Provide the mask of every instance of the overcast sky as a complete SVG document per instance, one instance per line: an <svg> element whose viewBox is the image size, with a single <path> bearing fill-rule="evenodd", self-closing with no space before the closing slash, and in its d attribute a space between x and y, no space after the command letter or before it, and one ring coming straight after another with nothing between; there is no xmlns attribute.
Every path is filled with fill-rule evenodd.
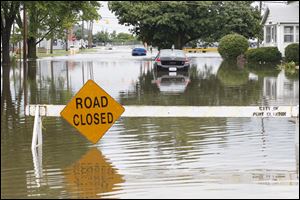
<svg viewBox="0 0 300 200"><path fill-rule="evenodd" d="M103 30L104 31L113 32L115 29L117 33L123 32L128 33L130 33L129 29L130 28L124 25L120 25L118 22L118 20L116 17L113 13L109 11L107 3L109 3L106 1L100 1L100 2L102 6L99 11L100 15L101 15L102 19L94 22L93 33L94 34L98 32Z"/></svg>
<svg viewBox="0 0 300 200"><path fill-rule="evenodd" d="M109 2L105 1L100 1L100 2L102 6L99 11L100 15L101 15L102 19L94 22L93 33L94 34L98 32L103 30L104 31L113 32L115 29L117 33L123 32L128 33L130 33L129 29L130 27L124 25L120 25L118 22L118 20L115 15L111 12L109 11L107 3ZM282 3L286 1L272 1L268 2L264 1L263 3L263 7L265 7L267 3ZM259 1L257 1L252 4L254 7L259 5Z"/></svg>

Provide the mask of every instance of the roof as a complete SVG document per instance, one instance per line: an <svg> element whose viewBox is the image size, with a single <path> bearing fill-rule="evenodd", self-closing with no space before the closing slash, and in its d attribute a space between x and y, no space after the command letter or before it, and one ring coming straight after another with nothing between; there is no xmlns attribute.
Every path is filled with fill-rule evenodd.
<svg viewBox="0 0 300 200"><path fill-rule="evenodd" d="M272 23L270 24L283 23L299 23L299 4L271 4L269 5L268 5L267 9L264 15L262 20L262 24L269 24L270 21Z"/></svg>

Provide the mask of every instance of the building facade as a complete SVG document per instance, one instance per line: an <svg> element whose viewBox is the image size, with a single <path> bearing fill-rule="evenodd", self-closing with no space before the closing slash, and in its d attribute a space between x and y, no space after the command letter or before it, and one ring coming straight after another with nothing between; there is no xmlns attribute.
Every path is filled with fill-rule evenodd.
<svg viewBox="0 0 300 200"><path fill-rule="evenodd" d="M299 43L299 1L295 1L285 4L284 3L280 4L272 4L268 5L263 18L262 23L264 26L264 38L262 46L267 47L278 47L279 51L281 52L283 57L285 56L285 49L289 44L294 43Z"/></svg>

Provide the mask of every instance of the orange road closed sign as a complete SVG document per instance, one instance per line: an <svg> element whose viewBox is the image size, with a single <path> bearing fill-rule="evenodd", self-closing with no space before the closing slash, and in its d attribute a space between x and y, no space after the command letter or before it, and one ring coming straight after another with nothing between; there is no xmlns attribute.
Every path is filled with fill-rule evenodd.
<svg viewBox="0 0 300 200"><path fill-rule="evenodd" d="M116 101L114 99L92 80L88 80L86 83L79 91L71 100L61 112L60 115L67 121L76 128L89 140L94 143L97 143L107 131L121 115L125 110L123 106Z"/></svg>

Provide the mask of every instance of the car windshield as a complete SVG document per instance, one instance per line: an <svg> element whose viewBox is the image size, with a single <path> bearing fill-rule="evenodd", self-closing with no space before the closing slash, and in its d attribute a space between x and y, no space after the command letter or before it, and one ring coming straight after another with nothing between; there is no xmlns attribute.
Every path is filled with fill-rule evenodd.
<svg viewBox="0 0 300 200"><path fill-rule="evenodd" d="M181 50L161 50L160 52L160 56L165 57L170 56L181 57L185 57L185 53Z"/></svg>

